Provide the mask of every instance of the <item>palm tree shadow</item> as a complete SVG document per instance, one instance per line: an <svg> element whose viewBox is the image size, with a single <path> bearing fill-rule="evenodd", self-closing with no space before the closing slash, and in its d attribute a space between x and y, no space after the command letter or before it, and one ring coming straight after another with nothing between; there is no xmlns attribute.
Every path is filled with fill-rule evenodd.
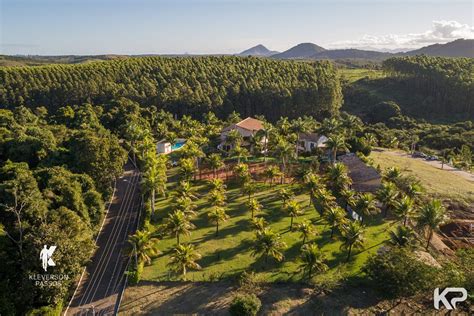
<svg viewBox="0 0 474 316"><path fill-rule="evenodd" d="M252 246L252 241L247 239L241 242L237 247L225 249L218 249L213 253L203 257L199 260L199 264L203 267L208 267L214 264L221 263L232 260L236 255L246 253Z"/></svg>

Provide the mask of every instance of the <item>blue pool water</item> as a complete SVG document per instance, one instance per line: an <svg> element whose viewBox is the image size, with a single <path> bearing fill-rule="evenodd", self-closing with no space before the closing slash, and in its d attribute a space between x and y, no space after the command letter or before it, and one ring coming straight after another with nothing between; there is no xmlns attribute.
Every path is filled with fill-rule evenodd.
<svg viewBox="0 0 474 316"><path fill-rule="evenodd" d="M173 144L171 148L173 151L178 149L182 147L185 143L186 142L180 142Z"/></svg>

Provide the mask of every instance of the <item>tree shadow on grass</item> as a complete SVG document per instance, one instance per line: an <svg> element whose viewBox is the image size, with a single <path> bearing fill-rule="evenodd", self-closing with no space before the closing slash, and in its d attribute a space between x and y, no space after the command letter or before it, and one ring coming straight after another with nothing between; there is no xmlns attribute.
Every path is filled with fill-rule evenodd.
<svg viewBox="0 0 474 316"><path fill-rule="evenodd" d="M218 263L223 263L232 259L237 255L242 254L246 252L251 248L253 244L251 240L245 239L247 240L242 240L238 246L233 248L223 249L217 249L214 253L204 256L199 260L199 264L204 268L211 266Z"/></svg>
<svg viewBox="0 0 474 316"><path fill-rule="evenodd" d="M241 219L233 224L225 227L226 223L221 223L219 233L216 237L215 232L215 226L208 223L199 227L214 227L214 230L210 231L201 238L195 241L200 243L212 240L218 240L225 239L229 237L237 235L242 232L249 231L251 227L249 221L245 219Z"/></svg>

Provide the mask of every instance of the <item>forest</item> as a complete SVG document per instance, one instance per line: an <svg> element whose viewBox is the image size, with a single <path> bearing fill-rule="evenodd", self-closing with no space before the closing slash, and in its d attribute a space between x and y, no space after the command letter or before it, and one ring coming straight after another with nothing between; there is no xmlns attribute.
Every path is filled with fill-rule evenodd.
<svg viewBox="0 0 474 316"><path fill-rule="evenodd" d="M144 57L76 65L53 65L33 67L10 67L0 68L0 103L2 107L14 107L22 105L32 108L43 106L54 113L59 107L86 103L103 104L124 96L145 106L152 105L180 115L188 114L199 117L211 110L224 117L235 110L245 116L261 114L275 121L281 116L295 117L302 113L315 116L326 116L335 115L342 103L342 96L337 73L330 62L324 61L308 63L302 62L278 61L258 58L214 57L180 58Z"/></svg>
<svg viewBox="0 0 474 316"><path fill-rule="evenodd" d="M424 111L430 111L446 115L453 113L462 113L466 119L474 119L474 60L470 58L453 58L418 56L413 57L391 58L383 62L383 69L393 78L409 93L421 96L421 102L414 111L420 113Z"/></svg>

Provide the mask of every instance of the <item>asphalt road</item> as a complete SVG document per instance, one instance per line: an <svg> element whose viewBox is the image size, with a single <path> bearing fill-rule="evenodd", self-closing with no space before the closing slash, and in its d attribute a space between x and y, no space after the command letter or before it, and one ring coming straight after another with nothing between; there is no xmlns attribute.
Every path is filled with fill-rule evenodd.
<svg viewBox="0 0 474 316"><path fill-rule="evenodd" d="M118 296L125 283L125 278L124 274L128 260L123 249L127 246L128 235L134 232L137 226L140 203L139 182L139 172L131 164L127 164L123 175L117 180L116 189L101 231L97 240L98 247L85 271L71 300L70 307L66 310L65 315L113 315Z"/></svg>

